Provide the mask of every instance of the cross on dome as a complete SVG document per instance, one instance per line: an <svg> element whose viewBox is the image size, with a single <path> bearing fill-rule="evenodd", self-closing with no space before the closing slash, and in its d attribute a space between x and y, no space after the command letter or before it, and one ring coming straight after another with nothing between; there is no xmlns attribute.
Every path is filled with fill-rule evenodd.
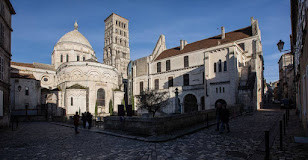
<svg viewBox="0 0 308 160"><path fill-rule="evenodd" d="M74 29L77 30L78 30L78 25L76 20L74 24Z"/></svg>

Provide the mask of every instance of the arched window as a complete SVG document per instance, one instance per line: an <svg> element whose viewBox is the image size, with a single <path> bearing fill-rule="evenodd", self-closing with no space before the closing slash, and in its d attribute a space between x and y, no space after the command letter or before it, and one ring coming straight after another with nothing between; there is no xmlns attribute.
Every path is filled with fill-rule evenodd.
<svg viewBox="0 0 308 160"><path fill-rule="evenodd" d="M117 44L118 43L117 38L116 36L115 38L115 43Z"/></svg>
<svg viewBox="0 0 308 160"><path fill-rule="evenodd" d="M25 87L25 95L29 95L29 88L27 87Z"/></svg>
<svg viewBox="0 0 308 160"><path fill-rule="evenodd" d="M69 60L69 55L66 55L66 62L70 61Z"/></svg>
<svg viewBox="0 0 308 160"><path fill-rule="evenodd" d="M71 106L73 106L73 97L71 97Z"/></svg>
<svg viewBox="0 0 308 160"><path fill-rule="evenodd" d="M77 55L77 61L80 61L80 57L81 56Z"/></svg>
<svg viewBox="0 0 308 160"><path fill-rule="evenodd" d="M222 67L221 60L219 60L219 62L218 67L220 73L222 71Z"/></svg>
<svg viewBox="0 0 308 160"><path fill-rule="evenodd" d="M122 46L122 39L120 39L120 43Z"/></svg>
<svg viewBox="0 0 308 160"><path fill-rule="evenodd" d="M83 57L83 61L85 61L85 57Z"/></svg>
<svg viewBox="0 0 308 160"><path fill-rule="evenodd" d="M215 62L214 64L214 72L216 73L217 68L217 64Z"/></svg>
<svg viewBox="0 0 308 160"><path fill-rule="evenodd" d="M99 90L98 88L97 95L97 105L100 106L105 106L105 93L104 89L100 88Z"/></svg>
<svg viewBox="0 0 308 160"><path fill-rule="evenodd" d="M224 71L227 71L227 61L224 61Z"/></svg>
<svg viewBox="0 0 308 160"><path fill-rule="evenodd" d="M60 61L63 62L63 55L60 56Z"/></svg>

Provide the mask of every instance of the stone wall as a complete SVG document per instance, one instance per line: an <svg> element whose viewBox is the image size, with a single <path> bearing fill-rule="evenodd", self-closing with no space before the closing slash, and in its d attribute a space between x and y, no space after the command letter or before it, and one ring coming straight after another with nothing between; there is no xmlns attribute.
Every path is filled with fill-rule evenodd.
<svg viewBox="0 0 308 160"><path fill-rule="evenodd" d="M202 111L192 113L180 114L163 117L146 118L144 117L122 117L114 116L104 117L104 126L106 129L119 130L136 134L148 136L154 136L166 134L198 124L206 122L207 114L209 120L215 120L215 108L210 110ZM242 111L240 106L229 107L231 117L237 115Z"/></svg>

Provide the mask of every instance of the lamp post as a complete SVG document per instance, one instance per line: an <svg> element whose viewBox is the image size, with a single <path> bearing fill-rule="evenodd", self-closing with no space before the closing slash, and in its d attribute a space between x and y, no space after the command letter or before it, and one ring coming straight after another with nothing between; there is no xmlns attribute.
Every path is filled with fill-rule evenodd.
<svg viewBox="0 0 308 160"><path fill-rule="evenodd" d="M277 43L278 50L281 52L283 51L284 43L282 40L278 40L280 41Z"/></svg>

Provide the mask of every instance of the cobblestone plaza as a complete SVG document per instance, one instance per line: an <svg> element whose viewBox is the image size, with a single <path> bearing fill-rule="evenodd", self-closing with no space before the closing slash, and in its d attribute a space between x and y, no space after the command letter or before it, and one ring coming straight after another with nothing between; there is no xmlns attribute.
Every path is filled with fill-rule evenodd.
<svg viewBox="0 0 308 160"><path fill-rule="evenodd" d="M5 130L0 133L0 159L92 159L247 159L253 155L260 145L263 140L264 134L264 130L271 128L282 116L281 112L258 112L252 115L246 115L238 117L232 120L230 124L231 129L231 133L220 134L216 132L214 126L167 142L153 143L140 141L97 133L85 130L81 130L80 134L75 135L72 128L53 124L46 122L21 123L19 127L16 131Z"/></svg>

